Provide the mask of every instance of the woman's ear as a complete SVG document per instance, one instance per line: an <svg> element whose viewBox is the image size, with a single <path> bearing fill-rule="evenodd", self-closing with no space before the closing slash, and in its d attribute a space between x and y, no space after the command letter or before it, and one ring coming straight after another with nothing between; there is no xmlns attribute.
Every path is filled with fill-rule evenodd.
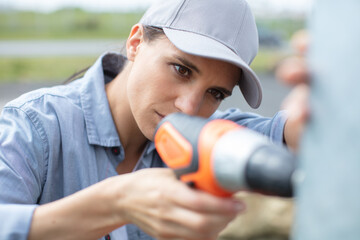
<svg viewBox="0 0 360 240"><path fill-rule="evenodd" d="M135 58L139 50L139 47L144 40L143 36L144 32L143 26L141 24L137 24L132 27L132 28L129 36L127 40L126 45L127 57L129 61L134 61Z"/></svg>

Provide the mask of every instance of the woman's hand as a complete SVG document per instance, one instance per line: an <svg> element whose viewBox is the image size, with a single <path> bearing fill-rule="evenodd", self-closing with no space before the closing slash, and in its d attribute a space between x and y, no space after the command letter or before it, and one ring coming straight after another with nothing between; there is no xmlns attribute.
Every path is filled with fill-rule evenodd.
<svg viewBox="0 0 360 240"><path fill-rule="evenodd" d="M171 169L165 169L150 168L109 178L60 200L39 206L34 213L28 239L97 239L126 224L133 223L144 231L157 239L209 240L216 239L220 231L240 212L244 209L244 205L237 200L219 198L189 187L177 179Z"/></svg>
<svg viewBox="0 0 360 240"><path fill-rule="evenodd" d="M302 30L294 34L291 43L296 52L295 56L287 58L280 63L276 71L277 78L283 83L294 87L293 89L283 102L283 107L288 113L288 119L285 124L284 133L284 138L287 145L295 151L298 149L300 140L306 123L309 119L310 113L308 102L310 90L309 85L310 74L304 57L306 53L309 43L309 36L305 30Z"/></svg>
<svg viewBox="0 0 360 240"><path fill-rule="evenodd" d="M182 239L193 240L216 239L218 235L235 216L244 209L244 205L237 200L233 199L227 199L216 197L189 187L185 184L176 179L175 175L171 169L147 169L128 174L124 183L124 175L118 177L123 179L119 183L122 187L118 188L119 193L118 197L118 207L121 216L125 218L127 223L131 223L135 224L150 235L160 240L165 239Z"/></svg>

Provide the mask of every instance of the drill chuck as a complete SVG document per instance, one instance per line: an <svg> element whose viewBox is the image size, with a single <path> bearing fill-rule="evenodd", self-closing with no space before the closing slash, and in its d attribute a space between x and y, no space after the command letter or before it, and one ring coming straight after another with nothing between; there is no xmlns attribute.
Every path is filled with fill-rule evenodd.
<svg viewBox="0 0 360 240"><path fill-rule="evenodd" d="M270 195L275 195L285 197L290 197L293 195L292 184L292 177L295 170L295 158L288 150L281 146L276 145L270 142L266 137L248 129L243 128L236 130L230 131L222 136L215 145L213 151L213 158L214 170L217 181L220 186L230 192L236 192L242 190L247 190L254 191Z"/></svg>

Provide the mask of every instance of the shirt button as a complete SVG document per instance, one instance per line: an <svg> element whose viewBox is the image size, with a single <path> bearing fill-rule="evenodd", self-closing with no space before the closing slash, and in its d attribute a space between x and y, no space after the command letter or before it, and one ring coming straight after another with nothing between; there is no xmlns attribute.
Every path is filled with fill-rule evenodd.
<svg viewBox="0 0 360 240"><path fill-rule="evenodd" d="M118 147L112 147L111 150L113 154L117 156L118 155L120 154L120 148Z"/></svg>
<svg viewBox="0 0 360 240"><path fill-rule="evenodd" d="M111 240L111 238L109 234L105 236L105 240Z"/></svg>

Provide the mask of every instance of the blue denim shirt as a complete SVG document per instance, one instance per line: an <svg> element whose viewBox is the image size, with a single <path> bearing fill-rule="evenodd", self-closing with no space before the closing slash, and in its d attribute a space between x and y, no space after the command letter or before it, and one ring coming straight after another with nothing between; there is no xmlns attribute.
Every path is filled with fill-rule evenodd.
<svg viewBox="0 0 360 240"><path fill-rule="evenodd" d="M37 206L63 198L100 181L109 177L117 175L116 167L124 158L124 151L116 130L109 107L105 91L105 84L115 76L125 60L122 56L113 53L101 56L82 78L68 84L36 90L23 95L7 104L3 109L0 116L0 239L27 239L33 213ZM211 118L220 118L229 119L267 135L274 141L279 142L283 140L284 113L280 112L272 118L264 118L254 114L244 113L236 109L231 109L224 112L217 111ZM149 141L134 170L153 167L166 167L158 155L153 143ZM118 229L110 234L112 239L152 239L132 224ZM111 64L107 65L102 61L105 57L111 60Z"/></svg>

